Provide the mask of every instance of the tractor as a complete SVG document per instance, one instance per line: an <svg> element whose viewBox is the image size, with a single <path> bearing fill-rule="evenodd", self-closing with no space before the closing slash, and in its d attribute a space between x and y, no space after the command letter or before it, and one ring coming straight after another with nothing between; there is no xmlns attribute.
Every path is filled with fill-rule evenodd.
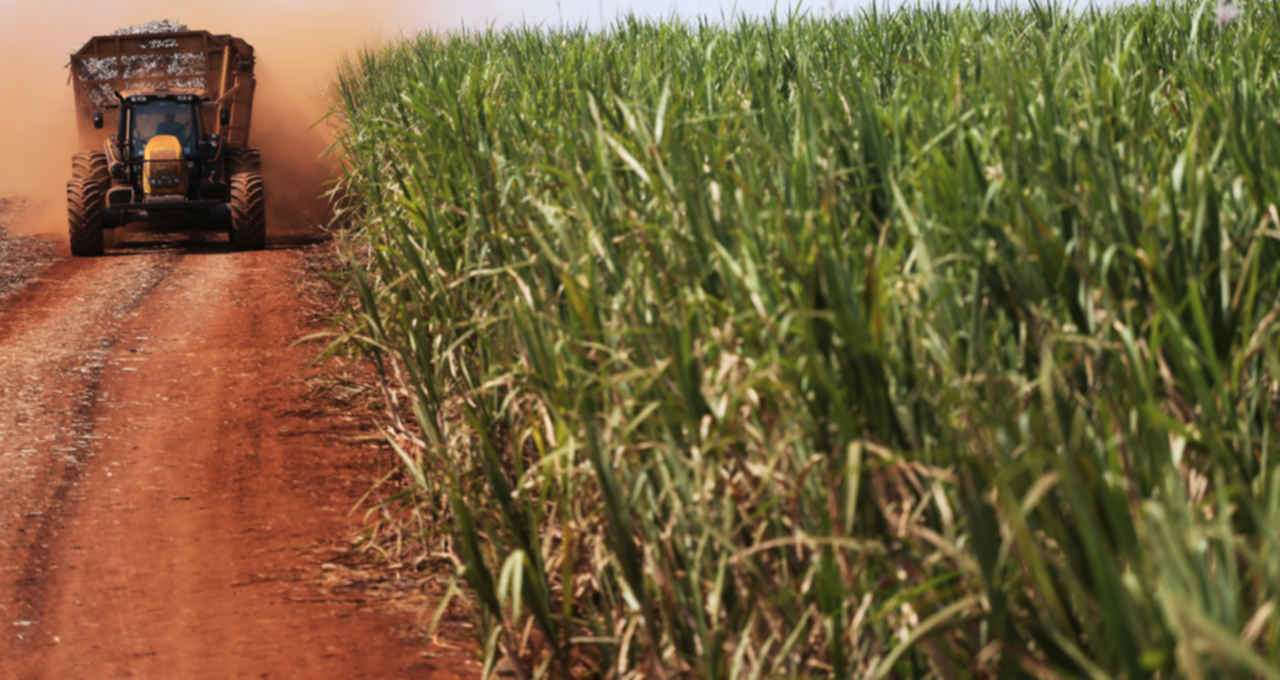
<svg viewBox="0 0 1280 680"><path fill-rule="evenodd" d="M266 196L260 151L248 145L254 88L254 49L240 38L198 31L95 36L71 57L70 66L74 93L80 151L73 156L67 190L70 250L75 257L103 255L106 230L135 224L159 231L224 231L235 249L260 250L266 243Z"/></svg>

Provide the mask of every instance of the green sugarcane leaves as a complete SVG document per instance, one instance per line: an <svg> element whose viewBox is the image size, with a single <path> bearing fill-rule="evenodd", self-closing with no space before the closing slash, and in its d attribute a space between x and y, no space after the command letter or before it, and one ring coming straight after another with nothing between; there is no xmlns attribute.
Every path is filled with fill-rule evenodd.
<svg viewBox="0 0 1280 680"><path fill-rule="evenodd" d="M341 240L356 309L340 334L380 363L391 433L426 541L457 556L491 654L506 650L543 677L1270 677L1280 662L1280 454L1276 453L1280 384L1280 124L1280 35L1275 7L1255 2L1220 27L1204 2L1074 11L1040 3L1021 9L928 8L696 24L625 19L606 31L521 29L427 36L366 55L340 75L343 216L357 226Z"/></svg>

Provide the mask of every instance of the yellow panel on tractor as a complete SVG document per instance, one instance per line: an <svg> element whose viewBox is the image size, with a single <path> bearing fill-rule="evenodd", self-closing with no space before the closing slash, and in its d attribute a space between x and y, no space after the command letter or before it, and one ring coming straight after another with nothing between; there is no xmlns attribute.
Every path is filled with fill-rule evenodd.
<svg viewBox="0 0 1280 680"><path fill-rule="evenodd" d="M146 196L184 195L187 191L187 179L181 143L175 135L156 135L149 140L144 151L143 189Z"/></svg>

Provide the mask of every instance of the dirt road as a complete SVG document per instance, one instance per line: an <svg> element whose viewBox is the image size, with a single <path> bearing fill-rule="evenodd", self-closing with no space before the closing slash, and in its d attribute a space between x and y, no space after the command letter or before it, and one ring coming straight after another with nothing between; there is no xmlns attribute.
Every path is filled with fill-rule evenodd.
<svg viewBox="0 0 1280 680"><path fill-rule="evenodd" d="M476 668L460 653L424 656L421 642L408 636L412 623L362 601L358 594L337 597L314 585L325 550L349 534L359 517L347 514L376 471L375 454L349 443L353 420L309 400L306 379L314 349L290 344L307 330L298 302L299 250L282 248L246 253L180 241L173 245L129 247L95 260L60 259L33 284L0 302L0 664L0 678L284 678L477 677Z"/></svg>

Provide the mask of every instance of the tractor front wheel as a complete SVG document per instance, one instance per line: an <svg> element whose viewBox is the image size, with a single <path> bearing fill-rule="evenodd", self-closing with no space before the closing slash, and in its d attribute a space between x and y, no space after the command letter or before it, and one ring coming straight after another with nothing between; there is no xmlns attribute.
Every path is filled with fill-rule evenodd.
<svg viewBox="0 0 1280 680"><path fill-rule="evenodd" d="M105 195L110 182L105 154L92 152L75 154L72 161L72 178L67 184L67 197L70 250L73 255L82 257L103 255L104 249L104 229Z"/></svg>
<svg viewBox="0 0 1280 680"><path fill-rule="evenodd" d="M259 250L265 247L266 233L266 209L265 186L261 173L255 170L245 170L233 174L230 179L230 199L231 227L230 237L232 245L238 250Z"/></svg>

